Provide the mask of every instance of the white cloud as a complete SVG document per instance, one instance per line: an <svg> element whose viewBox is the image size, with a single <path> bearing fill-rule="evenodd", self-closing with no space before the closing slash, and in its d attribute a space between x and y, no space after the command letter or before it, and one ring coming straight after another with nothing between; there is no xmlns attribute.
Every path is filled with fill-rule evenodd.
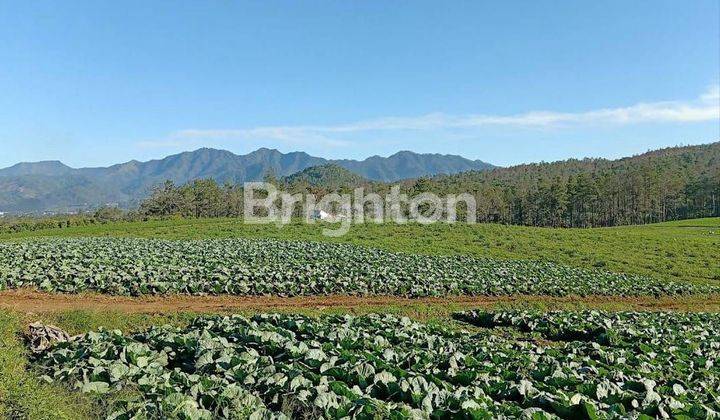
<svg viewBox="0 0 720 420"><path fill-rule="evenodd" d="M272 140L291 145L305 145L310 144L331 147L340 147L352 144L351 141L333 138L337 135L376 131L469 129L492 126L514 128L539 128L576 126L580 125L609 124L623 125L645 123L687 123L720 120L720 85L714 85L693 101L669 101L641 103L625 107L608 108L579 112L534 111L512 115L491 115L487 114L455 115L436 113L410 117L387 117L358 121L346 124L325 125L270 126L230 129L188 129L175 132L167 139L156 142L160 144L176 144L185 141L237 140L259 141Z"/></svg>
<svg viewBox="0 0 720 420"><path fill-rule="evenodd" d="M720 100L720 84L716 84L709 87L707 91L701 97L701 101L708 103L715 103L717 104Z"/></svg>
<svg viewBox="0 0 720 420"><path fill-rule="evenodd" d="M289 145L303 146L309 144L324 147L345 147L351 145L351 141L332 138L328 137L320 132L306 129L302 127L258 127L246 129L190 129L177 131L165 138L157 140L149 140L136 143L138 147L146 149L159 148L179 149L204 146L209 147L215 146L222 147L223 142L228 140L263 141L271 140Z"/></svg>

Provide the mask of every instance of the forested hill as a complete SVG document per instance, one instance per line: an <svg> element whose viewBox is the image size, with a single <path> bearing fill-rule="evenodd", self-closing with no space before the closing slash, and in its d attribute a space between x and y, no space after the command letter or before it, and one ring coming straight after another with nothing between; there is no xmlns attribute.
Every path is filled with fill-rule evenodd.
<svg viewBox="0 0 720 420"><path fill-rule="evenodd" d="M296 185L302 185L318 187L323 187L332 190L338 190L345 186L352 186L366 184L370 181L336 164L327 164L308 168L302 171L282 178L280 182L290 187Z"/></svg>
<svg viewBox="0 0 720 420"><path fill-rule="evenodd" d="M424 192L434 192L442 195L450 193L471 193L478 204L477 221L538 226L567 227L609 226L647 223L690 218L720 216L720 142L707 145L669 148L618 160L590 159L531 164L485 171L473 171L452 175L420 178L400 182L402 191L410 196ZM139 209L143 216L163 216L174 214L197 217L238 216L243 214L241 185L221 187L212 181L177 186L169 184L155 192ZM295 175L276 180L280 187L293 193L310 192L319 195L332 191L351 192L354 187L363 186L367 192L388 193L395 183L371 182L335 165L325 165L307 169Z"/></svg>
<svg viewBox="0 0 720 420"><path fill-rule="evenodd" d="M720 142L705 145L669 148L617 160L589 159L530 164L482 171L469 171L451 175L427 176L400 182L403 191L409 195L425 192L474 194L478 205L477 221L538 226L560 226L577 227L640 224L690 218L720 216ZM229 152L214 152L224 159L195 159L187 171L177 172L176 159L187 160L187 154L152 163L157 170L150 171L154 186L168 179L176 183L165 184L139 206L139 212L151 216L174 214L197 217L242 215L242 189L238 180L234 186L219 187L227 179L214 173L235 174L257 167L236 164ZM24 194L29 196L17 204L45 204L78 200L117 201L119 195L149 190L149 179L125 167L115 168L113 177L94 175L90 181L85 172L81 175L57 162L46 162L40 167L36 165L13 167L6 175L0 174L0 199L10 200ZM387 193L394 184L368 179L339 165L315 158L298 163L298 157L279 154L284 167L293 166L295 175L286 175L277 180L280 186L293 192L309 191L319 194L337 190L350 191L353 186L362 186L371 191ZM441 155L422 155L405 161L407 169L420 162L439 161ZM127 190L120 188L129 179L138 179L140 183L130 183ZM48 190L43 196L35 193L44 189ZM442 168L435 166L430 173ZM114 188L100 188L107 184Z"/></svg>
<svg viewBox="0 0 720 420"><path fill-rule="evenodd" d="M454 175L416 180L410 188L419 191L472 192L478 200L480 221L540 226L606 226L647 223L670 220L712 216L720 216L720 142L705 145L667 148L617 160L595 159L571 160L549 163L528 164L482 172L472 171Z"/></svg>

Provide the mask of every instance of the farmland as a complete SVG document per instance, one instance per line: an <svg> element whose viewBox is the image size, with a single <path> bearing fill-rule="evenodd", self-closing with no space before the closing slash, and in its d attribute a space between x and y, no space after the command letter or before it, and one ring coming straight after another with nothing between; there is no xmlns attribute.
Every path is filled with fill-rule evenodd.
<svg viewBox="0 0 720 420"><path fill-rule="evenodd" d="M173 293L294 296L333 295L378 295L407 297L528 295L541 296L657 296L719 293L720 287L658 280L642 276L613 273L598 269L580 269L544 262L479 258L460 256L434 256L386 252L352 245L291 241L233 239L229 240L176 241L111 238L45 239L0 244L0 288L34 287L49 292L75 293L89 291L121 295L169 294Z"/></svg>
<svg viewBox="0 0 720 420"><path fill-rule="evenodd" d="M66 383L85 393L99 395L131 390L125 399L116 400L111 409L111 418L134 416L199 418L343 418L482 418L531 416L535 418L636 418L640 416L711 417L720 410L720 367L713 362L720 356L720 319L716 314L668 315L660 313L604 313L598 312L535 314L527 312L471 313L457 314L460 319L494 328L512 327L501 335L489 330L466 331L426 325L390 315L307 317L298 315L216 316L199 317L185 327L160 326L127 336L116 330L94 331L57 346L35 359L45 381Z"/></svg>
<svg viewBox="0 0 720 420"><path fill-rule="evenodd" d="M0 417L57 418L109 417L122 418L339 418L349 414L361 418L638 418L649 417L706 418L719 411L718 314L698 312L719 310L716 251L718 218L638 227L560 230L487 225L362 225L340 239L321 236L321 225L255 226L222 220L168 220L47 230L4 236L0 242L0 290L0 327ZM28 355L20 334L30 321L51 323L79 336L35 356Z"/></svg>
<svg viewBox="0 0 720 420"><path fill-rule="evenodd" d="M550 262L581 268L599 267L614 272L643 275L661 279L705 283L716 283L720 281L720 266L717 262L717 250L720 246L720 218L707 218L648 225L585 229L558 229L488 224L466 225L439 224L424 226L413 224L367 224L354 226L346 236L333 238L322 235L322 224L310 225L298 222L285 226L244 224L240 219L177 219L140 222L127 222L2 234L0 240L14 240L35 237L134 237L158 239L191 239L250 238L334 242L339 242L381 249L388 251L435 255L464 255L505 259L517 259Z"/></svg>

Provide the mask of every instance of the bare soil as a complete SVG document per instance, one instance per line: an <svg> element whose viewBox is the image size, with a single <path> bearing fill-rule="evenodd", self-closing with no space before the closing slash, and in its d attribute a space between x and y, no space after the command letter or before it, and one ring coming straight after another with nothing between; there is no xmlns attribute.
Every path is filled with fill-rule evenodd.
<svg viewBox="0 0 720 420"><path fill-rule="evenodd" d="M503 297L489 297L485 296L469 297L423 298L412 299L387 296L319 296L297 297L255 296L189 296L185 295L130 297L95 294L52 294L26 289L0 291L0 308L26 313L58 312L71 310L116 311L126 313L223 312L267 310L310 310L341 309L349 312L388 308L408 308L422 306L437 308L478 308L502 305L542 304L550 308L554 307L583 306L601 309L704 311L720 311L720 296L663 298L629 298L598 296L582 297L511 296Z"/></svg>

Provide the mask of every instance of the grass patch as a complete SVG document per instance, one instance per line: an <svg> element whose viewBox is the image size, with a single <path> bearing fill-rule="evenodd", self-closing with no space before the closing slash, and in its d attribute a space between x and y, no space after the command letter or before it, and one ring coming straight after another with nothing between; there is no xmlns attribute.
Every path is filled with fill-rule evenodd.
<svg viewBox="0 0 720 420"><path fill-rule="evenodd" d="M124 332L132 332L142 330L154 325L162 325L167 324L179 326L184 326L200 314L192 312L180 312L169 314L130 314L112 310L106 311L96 311L77 309L65 311L48 313L41 316L35 316L27 321L39 320L45 323L57 326L72 335L80 334L101 328L108 329L118 329Z"/></svg>
<svg viewBox="0 0 720 420"><path fill-rule="evenodd" d="M76 419L93 418L94 404L90 399L78 393L73 392L61 386L46 384L34 376L32 372L27 369L28 362L24 346L19 335L23 324L19 316L5 311L0 311L0 418L17 419L65 419L72 420Z"/></svg>

